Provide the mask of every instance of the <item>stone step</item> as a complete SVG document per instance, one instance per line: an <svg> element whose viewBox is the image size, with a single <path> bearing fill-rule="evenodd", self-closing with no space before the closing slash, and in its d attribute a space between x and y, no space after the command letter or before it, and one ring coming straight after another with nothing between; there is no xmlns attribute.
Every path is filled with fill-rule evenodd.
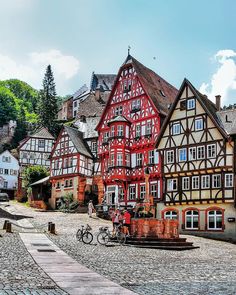
<svg viewBox="0 0 236 295"><path fill-rule="evenodd" d="M198 246L186 245L182 246L178 245L170 245L166 246L160 245L153 245L143 244L136 245L126 244L127 247L143 248L154 249L171 250L178 251L191 250L199 248Z"/></svg>
<svg viewBox="0 0 236 295"><path fill-rule="evenodd" d="M169 241L134 241L126 239L126 244L139 245L145 245L162 246L191 246L194 244L191 242L185 242Z"/></svg>

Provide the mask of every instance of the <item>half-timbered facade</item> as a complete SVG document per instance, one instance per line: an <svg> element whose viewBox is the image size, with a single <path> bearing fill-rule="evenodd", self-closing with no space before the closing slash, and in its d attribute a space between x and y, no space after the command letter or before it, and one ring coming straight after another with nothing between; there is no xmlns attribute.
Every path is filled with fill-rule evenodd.
<svg viewBox="0 0 236 295"><path fill-rule="evenodd" d="M99 134L98 143L98 154L100 158L102 174L105 187L105 194L107 203L111 204L130 205L135 205L136 202L144 200L147 194L152 195L155 200L159 199L162 191L160 177L160 166L157 153L155 149L155 143L162 123L168 111L168 105L172 103L177 93L176 89L162 78L151 70L147 68L131 56L129 55L120 69L110 95L109 99L97 128Z"/></svg>
<svg viewBox="0 0 236 295"><path fill-rule="evenodd" d="M233 136L230 131L225 128L225 120L222 120L222 115L220 111L220 96L216 96L216 105L205 96L198 92L189 81L185 79L179 91L178 95L162 128L157 141L157 146L162 164L162 174L164 182L163 197L163 202L159 203L157 207L159 218L174 218L179 220L182 232L195 233L220 238L232 238L236 236L235 227L235 222L236 212L234 206L235 187L234 172L234 158L235 148Z"/></svg>
<svg viewBox="0 0 236 295"><path fill-rule="evenodd" d="M18 147L19 156L20 174L18 184L18 196L20 197L24 192L24 183L22 183L22 176L24 172L24 168L30 166L34 166L36 165L43 166L49 169L50 167L50 156L55 140L54 138L46 128L41 128L34 133L28 136L28 137L21 141Z"/></svg>
<svg viewBox="0 0 236 295"><path fill-rule="evenodd" d="M86 143L83 139L83 134L75 128L64 126L61 131L58 137L52 152L51 157L50 180L52 184L52 192L50 204L54 209L56 206L56 202L59 198L64 197L67 193L72 193L74 200L76 200L83 205L86 185L91 183L92 177L92 172L93 164L92 155Z"/></svg>

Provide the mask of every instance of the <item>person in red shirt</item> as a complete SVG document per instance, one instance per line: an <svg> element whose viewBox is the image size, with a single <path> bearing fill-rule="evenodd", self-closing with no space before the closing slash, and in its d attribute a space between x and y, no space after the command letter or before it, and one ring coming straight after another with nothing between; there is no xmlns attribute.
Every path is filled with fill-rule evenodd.
<svg viewBox="0 0 236 295"><path fill-rule="evenodd" d="M128 236L130 236L130 231L129 233L131 221L131 217L130 213L126 210L125 209L123 218L124 222L124 225L123 223L124 227L124 234Z"/></svg>

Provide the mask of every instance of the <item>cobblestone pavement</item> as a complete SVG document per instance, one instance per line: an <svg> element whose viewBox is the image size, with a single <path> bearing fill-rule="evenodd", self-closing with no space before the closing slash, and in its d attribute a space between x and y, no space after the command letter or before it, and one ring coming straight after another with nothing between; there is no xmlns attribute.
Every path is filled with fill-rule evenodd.
<svg viewBox="0 0 236 295"><path fill-rule="evenodd" d="M236 295L236 245L224 242L211 240L198 237L187 236L188 241L193 241L196 246L201 248L182 252L126 247L111 244L109 248L97 244L95 239L91 245L86 245L76 241L75 236L76 231L81 224L89 223L93 229L94 233L98 231L99 226L107 224L110 225L110 222L88 217L86 214L69 214L58 212L38 212L27 208L23 210L21 205L13 205L24 214L35 218L29 220L36 226L51 221L56 223L57 236L49 235L53 242L79 262L110 279L125 287L130 289L139 294L152 295L176 295L180 294L189 295L197 294L232 295Z"/></svg>

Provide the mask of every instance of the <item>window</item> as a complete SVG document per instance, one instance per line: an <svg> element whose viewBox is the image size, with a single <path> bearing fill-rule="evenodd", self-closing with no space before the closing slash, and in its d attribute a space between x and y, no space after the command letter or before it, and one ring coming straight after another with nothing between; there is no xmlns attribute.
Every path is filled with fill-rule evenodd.
<svg viewBox="0 0 236 295"><path fill-rule="evenodd" d="M212 175L212 187L215 188L220 188L221 186L221 175L219 174L215 175Z"/></svg>
<svg viewBox="0 0 236 295"><path fill-rule="evenodd" d="M123 154L121 153L117 153L117 166L123 166Z"/></svg>
<svg viewBox="0 0 236 295"><path fill-rule="evenodd" d="M207 213L208 218L207 222L208 226L208 230L222 230L222 219L223 221L222 215L222 211L220 210L211 210L213 211L208 211L208 215Z"/></svg>
<svg viewBox="0 0 236 295"><path fill-rule="evenodd" d="M233 187L233 174L225 174L225 187Z"/></svg>
<svg viewBox="0 0 236 295"><path fill-rule="evenodd" d="M6 156L3 156L2 159L3 162L7 162L10 163L11 162L11 158Z"/></svg>
<svg viewBox="0 0 236 295"><path fill-rule="evenodd" d="M8 187L8 182L6 181L4 181L3 186L4 189L7 189Z"/></svg>
<svg viewBox="0 0 236 295"><path fill-rule="evenodd" d="M200 159L204 159L205 157L205 147L203 146L198 146L197 149L197 158Z"/></svg>
<svg viewBox="0 0 236 295"><path fill-rule="evenodd" d="M28 155L28 153L27 152L23 152L22 157L24 158L22 159L27 159Z"/></svg>
<svg viewBox="0 0 236 295"><path fill-rule="evenodd" d="M202 189L206 189L210 187L210 176L208 175L203 175L205 176L201 176L201 181L202 181L201 185Z"/></svg>
<svg viewBox="0 0 236 295"><path fill-rule="evenodd" d="M177 179L168 179L167 182L167 191L176 191L177 189Z"/></svg>
<svg viewBox="0 0 236 295"><path fill-rule="evenodd" d="M195 131L203 130L203 119L201 118L197 119L195 119Z"/></svg>
<svg viewBox="0 0 236 295"><path fill-rule="evenodd" d="M195 99L188 99L187 102L187 108L188 110L195 109Z"/></svg>
<svg viewBox="0 0 236 295"><path fill-rule="evenodd" d="M73 116L76 117L76 109L73 113Z"/></svg>
<svg viewBox="0 0 236 295"><path fill-rule="evenodd" d="M133 100L132 103L132 109L133 111L138 110L140 110L141 106L141 100L139 99L135 100Z"/></svg>
<svg viewBox="0 0 236 295"><path fill-rule="evenodd" d="M199 176L193 176L192 179L192 189L199 189Z"/></svg>
<svg viewBox="0 0 236 295"><path fill-rule="evenodd" d="M69 160L70 159L66 158L64 160L64 168L68 168L69 164Z"/></svg>
<svg viewBox="0 0 236 295"><path fill-rule="evenodd" d="M106 143L108 142L109 133L107 132L105 132L103 138L103 142Z"/></svg>
<svg viewBox="0 0 236 295"><path fill-rule="evenodd" d="M95 141L91 143L91 151L94 153L98 152L97 151L97 142Z"/></svg>
<svg viewBox="0 0 236 295"><path fill-rule="evenodd" d="M164 94L163 90L159 90L160 94L164 97L166 97L165 92Z"/></svg>
<svg viewBox="0 0 236 295"><path fill-rule="evenodd" d="M125 80L123 86L123 92L127 92L131 91L132 80L130 78L129 80Z"/></svg>
<svg viewBox="0 0 236 295"><path fill-rule="evenodd" d="M140 167L141 165L142 167L142 153L137 153L136 164L136 166Z"/></svg>
<svg viewBox="0 0 236 295"><path fill-rule="evenodd" d="M123 136L124 134L124 126L122 125L118 125L117 128L117 136Z"/></svg>
<svg viewBox="0 0 236 295"><path fill-rule="evenodd" d="M146 127L146 135L151 135L152 133L152 122L150 121L148 121Z"/></svg>
<svg viewBox="0 0 236 295"><path fill-rule="evenodd" d="M0 174L3 174L3 168L0 168Z"/></svg>
<svg viewBox="0 0 236 295"><path fill-rule="evenodd" d="M56 189L59 189L60 187L60 182L57 182Z"/></svg>
<svg viewBox="0 0 236 295"><path fill-rule="evenodd" d="M154 164L154 150L150 150L152 151L148 151L148 164Z"/></svg>
<svg viewBox="0 0 236 295"><path fill-rule="evenodd" d="M118 106L117 108L116 106L115 112L115 116L117 116L122 115L123 111L123 107L122 106Z"/></svg>
<svg viewBox="0 0 236 295"><path fill-rule="evenodd" d="M130 155L129 154L125 154L125 165L126 167L130 167Z"/></svg>
<svg viewBox="0 0 236 295"><path fill-rule="evenodd" d="M181 130L181 128L180 123L176 123L172 125L172 135L175 135L180 134Z"/></svg>
<svg viewBox="0 0 236 295"><path fill-rule="evenodd" d="M114 154L111 154L110 161L110 166L114 167Z"/></svg>
<svg viewBox="0 0 236 295"><path fill-rule="evenodd" d="M193 147L189 148L189 161L194 160L196 160L196 147Z"/></svg>
<svg viewBox="0 0 236 295"><path fill-rule="evenodd" d="M186 148L182 148L184 149L179 149L179 162L187 161L187 155Z"/></svg>
<svg viewBox="0 0 236 295"><path fill-rule="evenodd" d="M208 145L207 148L207 156L208 158L212 158L216 157L216 145L214 144L210 144L212 145Z"/></svg>
<svg viewBox="0 0 236 295"><path fill-rule="evenodd" d="M124 199L124 189L121 187L119 187L118 192L119 197L119 201L123 201Z"/></svg>
<svg viewBox="0 0 236 295"><path fill-rule="evenodd" d="M74 101L74 107L77 107L77 101Z"/></svg>
<svg viewBox="0 0 236 295"><path fill-rule="evenodd" d="M69 181L69 186L72 187L73 187L73 180L71 178Z"/></svg>
<svg viewBox="0 0 236 295"><path fill-rule="evenodd" d="M174 151L172 150L168 151L166 153L167 164L174 163Z"/></svg>
<svg viewBox="0 0 236 295"><path fill-rule="evenodd" d="M154 183L150 185L150 194L155 198L159 197L158 196L158 192L157 183Z"/></svg>
<svg viewBox="0 0 236 295"><path fill-rule="evenodd" d="M70 186L69 185L68 186L69 182L68 180L65 180L65 187L66 187Z"/></svg>
<svg viewBox="0 0 236 295"><path fill-rule="evenodd" d="M136 138L142 137L141 136L141 126L142 125L138 124L136 126L136 132L135 130L136 136L135 134Z"/></svg>
<svg viewBox="0 0 236 295"><path fill-rule="evenodd" d="M9 173L9 169L4 169L4 174L8 175Z"/></svg>
<svg viewBox="0 0 236 295"><path fill-rule="evenodd" d="M110 135L111 137L115 137L115 126L112 126L111 129Z"/></svg>
<svg viewBox="0 0 236 295"><path fill-rule="evenodd" d="M182 180L182 186L183 190L189 190L189 177L183 177Z"/></svg>
<svg viewBox="0 0 236 295"><path fill-rule="evenodd" d="M169 210L171 211L165 211L164 215L164 219L176 219L177 221L178 217L178 213L175 211Z"/></svg>
<svg viewBox="0 0 236 295"><path fill-rule="evenodd" d="M72 167L73 165L73 157L70 157L68 160L68 167Z"/></svg>
<svg viewBox="0 0 236 295"><path fill-rule="evenodd" d="M55 160L55 169L59 169L59 160Z"/></svg>
<svg viewBox="0 0 236 295"><path fill-rule="evenodd" d="M38 143L38 147L40 148L44 148L45 146L45 142L42 138L42 140L39 140Z"/></svg>
<svg viewBox="0 0 236 295"><path fill-rule="evenodd" d="M197 210L188 210L190 211L186 211L185 216L185 228L188 229L198 229L199 225L199 214Z"/></svg>
<svg viewBox="0 0 236 295"><path fill-rule="evenodd" d="M140 185L140 199L144 199L145 197L146 192L145 187L145 185Z"/></svg>
<svg viewBox="0 0 236 295"><path fill-rule="evenodd" d="M136 192L136 187L134 186L130 186L129 189L129 200L135 200Z"/></svg>

